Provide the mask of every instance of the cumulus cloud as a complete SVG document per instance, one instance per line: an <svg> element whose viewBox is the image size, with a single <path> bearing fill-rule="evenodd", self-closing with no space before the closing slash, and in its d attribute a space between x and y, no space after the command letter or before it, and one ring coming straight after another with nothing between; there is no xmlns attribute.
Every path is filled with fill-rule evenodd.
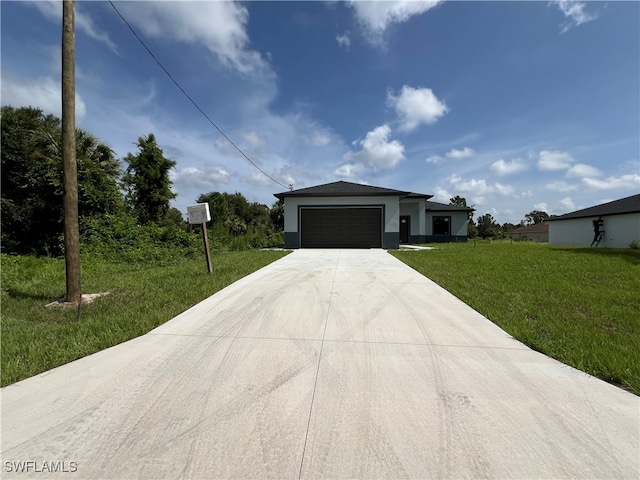
<svg viewBox="0 0 640 480"><path fill-rule="evenodd" d="M640 175L636 174L629 174L627 175L623 175L619 177L609 177L603 180L592 178L583 178L582 181L583 186L592 190L632 190L637 191L640 187Z"/></svg>
<svg viewBox="0 0 640 480"><path fill-rule="evenodd" d="M557 209L558 213L564 213L569 212L575 210L575 205L573 201L570 197L565 197L559 201Z"/></svg>
<svg viewBox="0 0 640 480"><path fill-rule="evenodd" d="M258 52L250 49L247 28L249 14L246 7L233 1L197 2L177 2L158 1L154 2L118 2L118 8L125 13L129 21L134 24L147 36L160 38L166 41L176 41L191 44L200 44L216 55L223 64L244 74L270 72L267 63Z"/></svg>
<svg viewBox="0 0 640 480"><path fill-rule="evenodd" d="M450 199L456 196L452 194L445 189L438 186L434 191L433 196L430 201L438 202L446 204L450 204Z"/></svg>
<svg viewBox="0 0 640 480"><path fill-rule="evenodd" d="M329 133L325 131L316 131L312 134L305 137L305 141L310 145L317 147L321 147L326 145L330 143L331 137Z"/></svg>
<svg viewBox="0 0 640 480"><path fill-rule="evenodd" d="M498 183L490 184L484 179L472 179L466 180L456 174L454 174L447 178L449 182L458 191L462 193L469 193L480 196L484 196L492 194L497 194L503 196L510 195L514 193L513 187Z"/></svg>
<svg viewBox="0 0 640 480"><path fill-rule="evenodd" d="M430 88L415 88L405 85L396 97L390 89L387 95L387 105L395 109L400 122L400 130L405 131L411 131L423 124L429 125L434 123L449 111L445 103L440 101Z"/></svg>
<svg viewBox="0 0 640 480"><path fill-rule="evenodd" d="M503 176L514 174L522 171L526 169L526 166L522 160L518 159L514 159L508 162L502 159L500 159L492 164L490 167L490 170L498 175Z"/></svg>
<svg viewBox="0 0 640 480"><path fill-rule="evenodd" d="M577 186L569 184L563 181L555 181L546 185L546 189L552 191L560 192L564 192L575 191L577 188Z"/></svg>
<svg viewBox="0 0 640 480"><path fill-rule="evenodd" d="M592 166L584 164L576 164L567 170L566 176L570 178L591 178L601 176L602 172L598 169Z"/></svg>
<svg viewBox="0 0 640 480"><path fill-rule="evenodd" d="M534 207L534 210L547 212L548 210L548 204L544 202L539 202L541 203L534 204L533 209Z"/></svg>
<svg viewBox="0 0 640 480"><path fill-rule="evenodd" d="M459 149L452 149L448 152L447 152L445 156L450 159L456 159L454 160L468 158L474 155L475 151L468 147L466 147L461 150Z"/></svg>
<svg viewBox="0 0 640 480"><path fill-rule="evenodd" d="M353 178L358 176L363 173L365 169L362 164L352 163L348 163L342 165L335 170L334 169L334 174L335 174L341 177L348 178Z"/></svg>
<svg viewBox="0 0 640 480"><path fill-rule="evenodd" d="M428 157L425 160L427 163L436 164L440 163L445 160L444 159L444 158L438 155L432 155Z"/></svg>
<svg viewBox="0 0 640 480"><path fill-rule="evenodd" d="M348 152L343 158L348 162L359 162L376 170L387 169L395 167L400 161L404 159L404 147L398 140L388 141L392 130L386 123L365 134L364 140L359 140L353 143L362 146L361 151L355 152Z"/></svg>
<svg viewBox="0 0 640 480"><path fill-rule="evenodd" d="M118 53L117 48L115 44L106 33L97 28L89 15L83 12L76 2L75 15L75 24L78 30L83 32L93 39L103 43L111 49L114 53ZM38 8L43 15L51 20L62 22L62 2L54 0L38 0L31 3Z"/></svg>
<svg viewBox="0 0 640 480"><path fill-rule="evenodd" d="M61 117L61 83L49 77L45 77L36 79L23 79L16 81L10 78L3 77L1 84L2 105L27 106L31 106L39 108L48 113ZM76 118L80 121L86 114L86 106L80 95L76 91Z"/></svg>
<svg viewBox="0 0 640 480"><path fill-rule="evenodd" d="M571 155L567 152L559 151L548 151L544 150L539 152L538 169L545 171L551 171L564 170L570 168L575 161Z"/></svg>
<svg viewBox="0 0 640 480"><path fill-rule="evenodd" d="M174 185L178 190L183 187L216 188L228 182L230 175L223 167L213 166L202 170L196 167L185 167L179 170L175 169L170 171L170 178Z"/></svg>
<svg viewBox="0 0 640 480"><path fill-rule="evenodd" d="M344 34L336 36L336 41L338 42L339 46L344 47L347 49L349 48L351 44L349 36L349 32L345 32Z"/></svg>
<svg viewBox="0 0 640 480"><path fill-rule="evenodd" d="M242 136L245 142L249 147L256 148L266 145L265 139L253 131L249 131L242 134Z"/></svg>
<svg viewBox="0 0 640 480"><path fill-rule="evenodd" d="M373 44L381 45L385 32L392 24L405 22L415 15L420 15L443 2L439 0L426 1L416 0L372 1L357 1L353 0L346 3L354 10L354 14L358 22L362 26L366 38Z"/></svg>
<svg viewBox="0 0 640 480"><path fill-rule="evenodd" d="M578 26L598 18L598 14L586 12L586 3L581 1L571 0L555 0L550 3L556 5L564 15L567 20L564 24L561 25L561 33L564 33L574 26Z"/></svg>

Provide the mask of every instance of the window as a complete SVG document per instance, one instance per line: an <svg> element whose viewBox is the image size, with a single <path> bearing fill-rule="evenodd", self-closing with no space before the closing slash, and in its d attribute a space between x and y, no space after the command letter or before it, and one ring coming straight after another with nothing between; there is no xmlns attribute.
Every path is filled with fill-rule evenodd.
<svg viewBox="0 0 640 480"><path fill-rule="evenodd" d="M451 216L433 216L433 235L450 236L451 232L450 226L451 222Z"/></svg>

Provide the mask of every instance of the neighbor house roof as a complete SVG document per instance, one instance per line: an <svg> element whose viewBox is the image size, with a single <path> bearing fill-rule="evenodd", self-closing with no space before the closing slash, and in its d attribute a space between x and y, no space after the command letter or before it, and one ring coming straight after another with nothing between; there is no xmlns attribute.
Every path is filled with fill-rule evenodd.
<svg viewBox="0 0 640 480"><path fill-rule="evenodd" d="M559 216L550 218L547 220L553 221L582 218L634 213L640 213L640 193L629 197L598 205Z"/></svg>
<svg viewBox="0 0 640 480"><path fill-rule="evenodd" d="M475 209L471 207L464 207L455 205L439 203L437 202L427 201L425 202L426 210L427 211L474 211Z"/></svg>
<svg viewBox="0 0 640 480"><path fill-rule="evenodd" d="M274 194L275 198L282 199L286 197L333 196L398 196L405 197L411 194L410 192L354 183L342 181L336 182Z"/></svg>
<svg viewBox="0 0 640 480"><path fill-rule="evenodd" d="M520 234L529 233L548 233L549 227L548 220L540 223L526 226L521 226L511 231L510 233L516 233Z"/></svg>

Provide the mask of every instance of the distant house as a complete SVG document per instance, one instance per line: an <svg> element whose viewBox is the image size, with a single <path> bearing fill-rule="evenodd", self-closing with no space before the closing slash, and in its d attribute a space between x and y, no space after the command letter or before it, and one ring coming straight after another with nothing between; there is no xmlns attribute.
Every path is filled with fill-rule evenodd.
<svg viewBox="0 0 640 480"><path fill-rule="evenodd" d="M376 248L395 249L402 244L467 241L467 215L473 209L442 204L428 201L433 195L422 194L348 182L341 181L274 194L276 198L284 201L284 222L285 248Z"/></svg>
<svg viewBox="0 0 640 480"><path fill-rule="evenodd" d="M601 217L604 223L602 228L604 234L599 246L619 248L628 247L632 240L640 238L640 193L632 196L580 210L549 219L549 244L555 244L589 246L593 240L594 234L593 221Z"/></svg>
<svg viewBox="0 0 640 480"><path fill-rule="evenodd" d="M545 221L540 223L526 226L521 226L511 231L508 235L511 239L520 240L525 240L541 242L549 242L549 223Z"/></svg>

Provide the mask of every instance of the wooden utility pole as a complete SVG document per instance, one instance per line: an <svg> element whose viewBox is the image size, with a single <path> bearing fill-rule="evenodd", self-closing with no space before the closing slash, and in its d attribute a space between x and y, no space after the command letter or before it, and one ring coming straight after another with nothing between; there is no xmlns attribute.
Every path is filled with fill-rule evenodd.
<svg viewBox="0 0 640 480"><path fill-rule="evenodd" d="M66 278L66 302L77 302L81 297L81 280L78 205L77 167L76 156L75 109L75 0L63 0L62 47L62 147L64 196L63 197L64 219L64 235Z"/></svg>

